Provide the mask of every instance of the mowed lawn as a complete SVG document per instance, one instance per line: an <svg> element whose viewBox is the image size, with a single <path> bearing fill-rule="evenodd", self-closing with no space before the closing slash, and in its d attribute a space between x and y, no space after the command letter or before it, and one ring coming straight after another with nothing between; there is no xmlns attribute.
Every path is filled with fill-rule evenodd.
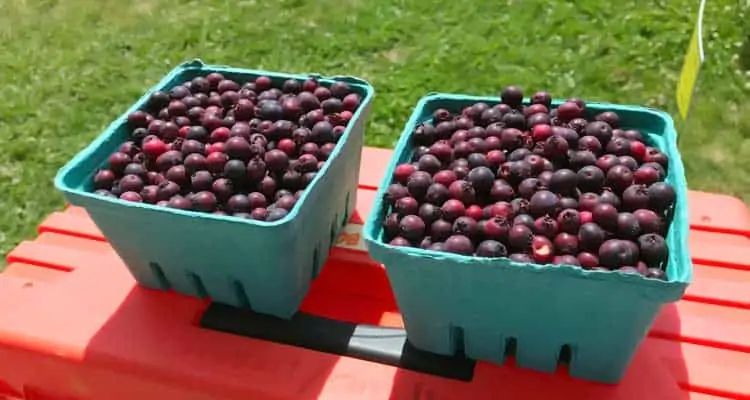
<svg viewBox="0 0 750 400"><path fill-rule="evenodd" d="M675 113L674 90L698 4L697 0L629 1L476 0L472 1L426 0L244 0L222 1L152 0L0 0L0 254L4 255L21 240L33 236L36 226L48 213L63 206L63 198L51 185L56 171L154 83L180 62L197 57L212 63L280 71L356 75L370 80L378 92L367 130L367 144L386 148L394 144L414 104L424 94L437 91L495 95L502 86L515 82L528 90L548 89L558 97L578 96L590 99L655 106ZM707 56L692 119L680 125L682 151L691 188L735 194L750 202L750 100L750 49L745 41L750 33L750 12L743 1L708 0L705 32Z"/></svg>

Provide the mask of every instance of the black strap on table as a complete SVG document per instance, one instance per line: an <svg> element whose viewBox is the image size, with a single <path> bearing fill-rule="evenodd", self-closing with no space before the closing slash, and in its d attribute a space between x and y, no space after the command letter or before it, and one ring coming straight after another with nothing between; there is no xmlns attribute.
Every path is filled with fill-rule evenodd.
<svg viewBox="0 0 750 400"><path fill-rule="evenodd" d="M298 312L290 321L256 313L249 309L242 309L214 303L207 310L201 318L200 327L288 345L395 366L400 368L463 381L470 381L473 376L475 361L460 355L449 357L427 352L416 349L407 342L405 330L400 329L350 323Z"/></svg>

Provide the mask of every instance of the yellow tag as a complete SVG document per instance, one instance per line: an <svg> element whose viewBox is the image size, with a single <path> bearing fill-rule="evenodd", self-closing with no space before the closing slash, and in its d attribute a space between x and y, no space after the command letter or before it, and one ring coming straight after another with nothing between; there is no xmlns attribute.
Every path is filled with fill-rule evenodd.
<svg viewBox="0 0 750 400"><path fill-rule="evenodd" d="M703 14L706 0L702 0L699 7L699 11L694 30L686 53L682 70L679 80L676 95L677 104L681 117L685 120L689 111L692 97L697 80L704 57L702 38L702 30Z"/></svg>

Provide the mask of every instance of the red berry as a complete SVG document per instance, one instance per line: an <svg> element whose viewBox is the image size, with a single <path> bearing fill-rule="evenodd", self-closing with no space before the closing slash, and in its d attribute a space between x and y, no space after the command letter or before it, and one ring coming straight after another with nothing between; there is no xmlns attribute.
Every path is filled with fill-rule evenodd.
<svg viewBox="0 0 750 400"><path fill-rule="evenodd" d="M162 154L169 150L168 146L164 142L159 139L155 139L147 141L143 145L143 151L150 159L155 159Z"/></svg>
<svg viewBox="0 0 750 400"><path fill-rule="evenodd" d="M553 135L553 130L551 126L546 124L540 124L533 127L532 132L532 137L535 142L542 142L546 140Z"/></svg>
<svg viewBox="0 0 750 400"><path fill-rule="evenodd" d="M643 161L646 155L647 149L646 145L642 142L638 141L630 141L630 155L634 157L637 161Z"/></svg>

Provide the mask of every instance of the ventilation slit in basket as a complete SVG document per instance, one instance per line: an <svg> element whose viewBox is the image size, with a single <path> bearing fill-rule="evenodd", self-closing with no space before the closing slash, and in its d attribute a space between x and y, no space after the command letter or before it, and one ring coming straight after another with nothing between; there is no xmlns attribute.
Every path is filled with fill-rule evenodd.
<svg viewBox="0 0 750 400"><path fill-rule="evenodd" d="M506 361L510 358L515 358L517 349L517 339L513 337L509 337L505 339L505 354L504 356Z"/></svg>
<svg viewBox="0 0 750 400"><path fill-rule="evenodd" d="M163 270L159 264L155 262L150 262L149 265L153 275L155 276L158 282L159 287L163 290L167 290L171 289L171 285L165 274Z"/></svg>
<svg viewBox="0 0 750 400"><path fill-rule="evenodd" d="M313 273L312 275L313 279L317 277L319 275L320 271L319 248L319 244L315 249L312 257Z"/></svg>
<svg viewBox="0 0 750 400"><path fill-rule="evenodd" d="M572 359L573 353L572 347L568 344L566 344L561 347L559 355L558 360L559 363L565 365L569 365Z"/></svg>
<svg viewBox="0 0 750 400"><path fill-rule="evenodd" d="M462 327L452 326L451 329L452 329L451 334L451 338L455 347L455 351L454 354L461 355L465 354L465 341L464 343L465 337L464 330Z"/></svg>
<svg viewBox="0 0 750 400"><path fill-rule="evenodd" d="M334 220L330 227L330 245L331 247L335 245L337 236L337 225L338 215L334 215Z"/></svg>
<svg viewBox="0 0 750 400"><path fill-rule="evenodd" d="M209 297L207 290L200 277L196 274L192 272L188 272L189 277L193 285L196 295L201 298L205 298Z"/></svg>
<svg viewBox="0 0 750 400"><path fill-rule="evenodd" d="M234 280L233 284L235 292L236 298L240 307L246 308L250 308L250 302L244 287L240 281Z"/></svg>
<svg viewBox="0 0 750 400"><path fill-rule="evenodd" d="M345 204L345 211L342 219L341 226L345 226L348 222L350 214L349 204L351 192L347 192L347 194Z"/></svg>

